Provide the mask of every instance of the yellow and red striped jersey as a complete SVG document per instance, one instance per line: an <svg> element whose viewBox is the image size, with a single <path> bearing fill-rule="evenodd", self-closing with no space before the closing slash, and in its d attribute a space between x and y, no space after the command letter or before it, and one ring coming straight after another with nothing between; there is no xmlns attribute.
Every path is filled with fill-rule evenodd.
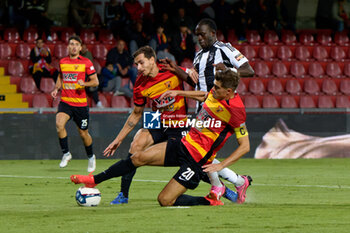
<svg viewBox="0 0 350 233"><path fill-rule="evenodd" d="M235 131L244 129L246 117L245 107L239 95L236 92L234 98L227 100L218 100L214 98L211 90L199 113L197 114L195 127L192 126L188 134L182 138L182 142L185 146L196 162L198 162L202 164L211 163L215 157L217 152L222 148L226 141ZM243 136L247 135L247 132L240 133ZM201 121L201 125L197 123Z"/></svg>
<svg viewBox="0 0 350 233"><path fill-rule="evenodd" d="M136 81L134 89L134 104L137 106L143 106L147 103L147 99L152 100L152 110L154 111L158 110L162 113L161 116L161 120L167 124L170 119L174 122L177 121L185 121L187 118L187 113L185 101L185 98L181 96L174 97L170 97L163 99L158 98L165 92L169 90L183 90L183 85L182 80L178 78L175 74L171 72L166 70L162 70L162 66L158 64L159 72L155 77L147 77L142 75L139 75ZM185 70L184 68L181 69Z"/></svg>
<svg viewBox="0 0 350 233"><path fill-rule="evenodd" d="M87 99L85 89L85 87L81 86L77 83L79 79L85 81L86 75L90 76L96 72L94 67L92 63L89 59L82 56L77 57L79 58L73 59L69 57L62 58L60 61L60 72L62 79L62 90L61 101L66 103L72 106L81 107L87 106Z"/></svg>

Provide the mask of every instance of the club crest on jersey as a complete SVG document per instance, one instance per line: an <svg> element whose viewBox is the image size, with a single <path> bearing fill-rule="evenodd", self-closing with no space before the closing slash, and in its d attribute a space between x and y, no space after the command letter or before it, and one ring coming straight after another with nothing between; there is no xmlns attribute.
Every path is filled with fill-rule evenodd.
<svg viewBox="0 0 350 233"><path fill-rule="evenodd" d="M223 108L220 106L219 105L215 111L218 113L223 111Z"/></svg>
<svg viewBox="0 0 350 233"><path fill-rule="evenodd" d="M79 67L79 65L74 65L74 69L77 70Z"/></svg>
<svg viewBox="0 0 350 233"><path fill-rule="evenodd" d="M168 88L171 88L171 81L168 81L163 84Z"/></svg>

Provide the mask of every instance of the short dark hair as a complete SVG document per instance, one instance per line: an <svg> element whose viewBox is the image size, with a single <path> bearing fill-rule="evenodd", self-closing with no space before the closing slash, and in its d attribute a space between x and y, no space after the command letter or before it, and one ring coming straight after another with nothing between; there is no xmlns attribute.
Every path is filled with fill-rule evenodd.
<svg viewBox="0 0 350 233"><path fill-rule="evenodd" d="M70 37L69 36L68 43L72 40L76 40L77 41L82 45L82 41L79 36L75 35L74 35Z"/></svg>
<svg viewBox="0 0 350 233"><path fill-rule="evenodd" d="M216 72L215 77L216 80L221 82L223 88L231 88L234 90L236 90L240 80L240 78L237 72L235 72L229 69L227 69L223 71L219 70Z"/></svg>
<svg viewBox="0 0 350 233"><path fill-rule="evenodd" d="M133 54L134 59L135 58L139 55L142 54L144 54L145 58L150 59L152 57L154 57L156 60L156 54L154 50L149 46L144 46L140 48Z"/></svg>
<svg viewBox="0 0 350 233"><path fill-rule="evenodd" d="M211 30L215 32L217 31L217 27L215 22L212 19L208 18L203 18L205 19L200 20L198 24L199 25L207 25Z"/></svg>

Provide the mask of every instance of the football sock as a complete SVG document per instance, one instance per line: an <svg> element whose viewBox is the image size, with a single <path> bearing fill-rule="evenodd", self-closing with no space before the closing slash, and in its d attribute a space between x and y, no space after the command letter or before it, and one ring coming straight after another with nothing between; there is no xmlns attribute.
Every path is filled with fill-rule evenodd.
<svg viewBox="0 0 350 233"><path fill-rule="evenodd" d="M121 192L123 193L124 197L128 197L128 195L131 183L134 176L136 172L136 169L131 172L122 176L121 181ZM129 159L132 155L130 152L128 155L128 157Z"/></svg>
<svg viewBox="0 0 350 233"><path fill-rule="evenodd" d="M59 138L59 143L63 154L67 154L65 153L69 152L68 143L68 136L64 137L66 138Z"/></svg>
<svg viewBox="0 0 350 233"><path fill-rule="evenodd" d="M237 186L240 186L238 185L239 181L239 177L241 177L235 173L235 172L228 168L221 169L223 170L218 171L219 176L228 181L232 183ZM216 163L214 164L220 163L220 161L214 158L213 163ZM244 179L243 182L244 184Z"/></svg>
<svg viewBox="0 0 350 233"><path fill-rule="evenodd" d="M85 146L86 153L88 158L91 158L93 155L93 146L92 145L94 144L89 145L91 146Z"/></svg>
<svg viewBox="0 0 350 233"><path fill-rule="evenodd" d="M223 186L220 180L217 172L213 172L211 173L207 173L208 176L210 180L211 185L214 186L221 187Z"/></svg>
<svg viewBox="0 0 350 233"><path fill-rule="evenodd" d="M106 180L110 179L114 177L118 177L129 173L135 170L136 170L136 168L133 164L130 158L126 158L128 159L121 160L111 166L106 170L94 176L95 184L98 184Z"/></svg>
<svg viewBox="0 0 350 233"><path fill-rule="evenodd" d="M203 197L196 197L184 194L181 194L176 200L174 204L174 206L186 206L203 205L210 205L210 202Z"/></svg>

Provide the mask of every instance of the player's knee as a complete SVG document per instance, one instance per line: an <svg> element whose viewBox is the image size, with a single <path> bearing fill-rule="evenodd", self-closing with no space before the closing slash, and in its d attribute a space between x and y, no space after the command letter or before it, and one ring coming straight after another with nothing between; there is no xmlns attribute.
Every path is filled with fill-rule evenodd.
<svg viewBox="0 0 350 233"><path fill-rule="evenodd" d="M132 140L132 144L131 142L129 153L133 154L139 151L141 151L141 143L139 141L135 140L133 142Z"/></svg>
<svg viewBox="0 0 350 233"><path fill-rule="evenodd" d="M167 196L162 193L161 192L158 196L158 201L161 206L173 206L174 202L174 200L172 200L166 197Z"/></svg>
<svg viewBox="0 0 350 233"><path fill-rule="evenodd" d="M142 166L146 164L142 156L143 153L141 152L137 152L131 156L132 163L137 167Z"/></svg>
<svg viewBox="0 0 350 233"><path fill-rule="evenodd" d="M56 128L57 132L60 132L64 130L64 124L60 123L61 122L56 122Z"/></svg>

